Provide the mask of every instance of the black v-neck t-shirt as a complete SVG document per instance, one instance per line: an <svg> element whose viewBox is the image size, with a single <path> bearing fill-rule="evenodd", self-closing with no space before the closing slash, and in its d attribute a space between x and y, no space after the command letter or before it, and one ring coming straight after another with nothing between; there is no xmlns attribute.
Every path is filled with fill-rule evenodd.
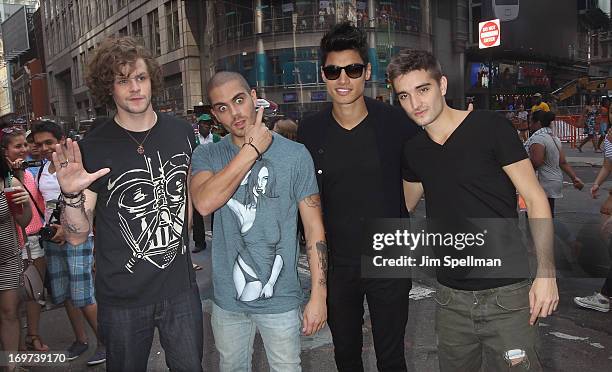
<svg viewBox="0 0 612 372"><path fill-rule="evenodd" d="M342 127L334 120L330 124L328 135L325 163L325 172L322 179L324 216L329 246L334 248L333 256L334 262L338 265L352 265L359 264L360 260L359 239L368 219L384 216L384 191L380 158L373 118L369 114L364 120L351 130L347 130Z"/></svg>
<svg viewBox="0 0 612 372"><path fill-rule="evenodd" d="M450 222L456 226L468 219L481 219L518 220L516 189L502 167L529 158L510 121L498 114L490 111L472 111L442 145L435 142L424 131L408 141L404 147L402 163L403 179L409 182L421 182L425 191L427 219ZM455 279L447 269L438 269L437 274L440 283L457 289L476 290L495 288L519 281L514 274L512 278L488 279ZM514 244L509 244L505 253L516 257L521 252L509 251L521 249ZM467 250L457 251L451 247L453 255L467 254Z"/></svg>

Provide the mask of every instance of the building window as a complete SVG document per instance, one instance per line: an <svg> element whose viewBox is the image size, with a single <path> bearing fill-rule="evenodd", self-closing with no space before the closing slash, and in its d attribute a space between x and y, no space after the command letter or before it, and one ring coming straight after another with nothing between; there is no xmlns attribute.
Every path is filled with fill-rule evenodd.
<svg viewBox="0 0 612 372"><path fill-rule="evenodd" d="M143 36L143 32L142 19L139 19L133 22L132 23L132 35L136 37L141 37Z"/></svg>
<svg viewBox="0 0 612 372"><path fill-rule="evenodd" d="M168 42L168 50L171 51L175 50L181 47L180 39L179 26L178 4L178 0L172 0L165 4L166 25Z"/></svg>
<svg viewBox="0 0 612 372"><path fill-rule="evenodd" d="M79 68L78 63L78 59L76 56L72 58L72 68L73 72L72 77L73 78L72 83L72 88L76 88L80 85Z"/></svg>
<svg viewBox="0 0 612 372"><path fill-rule="evenodd" d="M122 28L119 31L119 36L121 37L128 36L128 27L126 26Z"/></svg>
<svg viewBox="0 0 612 372"><path fill-rule="evenodd" d="M122 8L127 5L127 0L118 0L117 3L117 8L118 10Z"/></svg>
<svg viewBox="0 0 612 372"><path fill-rule="evenodd" d="M131 29L132 34L139 44L144 45L143 34L143 30L142 19L135 20L137 21L132 22Z"/></svg>
<svg viewBox="0 0 612 372"><path fill-rule="evenodd" d="M113 4L113 0L105 0L106 4L107 12L108 17L110 18L114 13Z"/></svg>
<svg viewBox="0 0 612 372"><path fill-rule="evenodd" d="M86 72L86 57L85 52L81 52L79 56L81 73L81 79L79 82L79 86L83 85Z"/></svg>
<svg viewBox="0 0 612 372"><path fill-rule="evenodd" d="M148 22L148 38L149 44L148 46L155 56L159 56L161 54L160 43L160 37L159 18L158 11L157 9L147 14Z"/></svg>
<svg viewBox="0 0 612 372"><path fill-rule="evenodd" d="M75 39L79 37L80 35L80 28L78 23L79 21L79 11L78 13L79 4L77 0L74 0L71 7L70 6L71 16L71 22L73 23L74 33L73 32L74 36Z"/></svg>
<svg viewBox="0 0 612 372"><path fill-rule="evenodd" d="M90 7L88 2L86 2L85 11L83 16L85 27L84 32L88 32L90 29L90 17L89 19L90 11Z"/></svg>

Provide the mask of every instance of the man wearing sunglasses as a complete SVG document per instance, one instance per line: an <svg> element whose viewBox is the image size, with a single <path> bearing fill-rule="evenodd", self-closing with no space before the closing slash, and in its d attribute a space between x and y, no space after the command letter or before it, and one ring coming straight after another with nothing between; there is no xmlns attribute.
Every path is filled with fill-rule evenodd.
<svg viewBox="0 0 612 372"><path fill-rule="evenodd" d="M330 266L328 276L328 322L333 336L336 364L339 371L364 371L361 356L362 347L363 299L366 295L370 314L378 371L405 371L404 336L408 313L408 297L411 286L410 279L370 279L361 277L359 239L360 233L372 218L399 218L407 215L403 200L400 158L403 142L416 134L416 127L402 110L364 96L365 84L371 74L365 33L346 22L334 27L321 41L322 76L332 101L332 106L302 121L298 131L298 138L310 151L314 159L324 213L324 220L328 241Z"/></svg>

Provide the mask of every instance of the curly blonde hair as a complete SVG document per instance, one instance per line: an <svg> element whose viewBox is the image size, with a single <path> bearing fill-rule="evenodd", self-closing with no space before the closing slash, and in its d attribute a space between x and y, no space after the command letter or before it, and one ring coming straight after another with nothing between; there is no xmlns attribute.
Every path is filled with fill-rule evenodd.
<svg viewBox="0 0 612 372"><path fill-rule="evenodd" d="M126 65L133 66L138 59L142 58L146 64L151 83L152 95L154 96L158 93L162 86L162 75L160 66L150 52L136 41L133 37L127 36L117 38L111 37L105 39L97 48L94 55L89 62L87 66L86 79L86 84L95 100L99 103L109 107L114 107L115 103L112 95L114 82L117 75L121 75L121 71Z"/></svg>

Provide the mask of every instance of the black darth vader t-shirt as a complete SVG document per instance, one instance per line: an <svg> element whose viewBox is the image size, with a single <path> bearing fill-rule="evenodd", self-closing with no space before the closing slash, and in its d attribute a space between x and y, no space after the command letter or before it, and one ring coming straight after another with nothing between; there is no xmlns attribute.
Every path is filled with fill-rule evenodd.
<svg viewBox="0 0 612 372"><path fill-rule="evenodd" d="M188 123L168 115L158 113L158 122L147 132L128 132L112 119L102 124L79 142L85 167L91 173L107 166L111 172L92 183L90 188L97 196L95 219L96 298L101 303L118 306L138 306L150 304L175 295L191 287L195 281L189 251L187 211L188 205L187 179L195 140L194 132ZM142 154L138 152L139 142L145 150Z"/></svg>

